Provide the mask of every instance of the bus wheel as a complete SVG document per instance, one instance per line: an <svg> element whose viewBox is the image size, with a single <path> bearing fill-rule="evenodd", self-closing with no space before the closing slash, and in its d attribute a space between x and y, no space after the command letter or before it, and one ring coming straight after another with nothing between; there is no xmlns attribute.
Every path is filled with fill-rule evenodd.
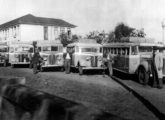
<svg viewBox="0 0 165 120"><path fill-rule="evenodd" d="M148 84L149 76L147 73L147 72L144 67L140 67L138 71L138 79L139 83L146 85Z"/></svg>
<svg viewBox="0 0 165 120"><path fill-rule="evenodd" d="M11 68L14 68L15 67L14 64L11 64Z"/></svg>
<svg viewBox="0 0 165 120"><path fill-rule="evenodd" d="M62 72L64 72L64 67L61 67L60 70Z"/></svg>
<svg viewBox="0 0 165 120"><path fill-rule="evenodd" d="M83 74L83 70L82 66L80 66L78 67L79 73L79 75L82 75Z"/></svg>
<svg viewBox="0 0 165 120"><path fill-rule="evenodd" d="M4 67L7 67L7 63L6 60L3 64Z"/></svg>
<svg viewBox="0 0 165 120"><path fill-rule="evenodd" d="M39 71L42 72L44 71L43 67L41 66L40 65Z"/></svg>

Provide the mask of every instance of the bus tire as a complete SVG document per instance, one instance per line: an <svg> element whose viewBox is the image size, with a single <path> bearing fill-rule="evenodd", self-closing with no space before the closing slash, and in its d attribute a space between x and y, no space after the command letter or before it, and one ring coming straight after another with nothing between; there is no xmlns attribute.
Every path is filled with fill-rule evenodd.
<svg viewBox="0 0 165 120"><path fill-rule="evenodd" d="M6 67L7 67L7 61L4 61L3 66Z"/></svg>
<svg viewBox="0 0 165 120"><path fill-rule="evenodd" d="M13 64L11 64L11 68L14 68L16 66Z"/></svg>
<svg viewBox="0 0 165 120"><path fill-rule="evenodd" d="M42 66L40 66L39 69L40 72L43 72L44 70Z"/></svg>
<svg viewBox="0 0 165 120"><path fill-rule="evenodd" d="M140 67L138 71L138 82L141 84L147 85L149 80L149 76L147 72L144 67Z"/></svg>
<svg viewBox="0 0 165 120"><path fill-rule="evenodd" d="M64 67L61 67L60 70L62 72L64 72Z"/></svg>
<svg viewBox="0 0 165 120"><path fill-rule="evenodd" d="M82 66L80 66L78 67L79 75L83 75L83 70Z"/></svg>

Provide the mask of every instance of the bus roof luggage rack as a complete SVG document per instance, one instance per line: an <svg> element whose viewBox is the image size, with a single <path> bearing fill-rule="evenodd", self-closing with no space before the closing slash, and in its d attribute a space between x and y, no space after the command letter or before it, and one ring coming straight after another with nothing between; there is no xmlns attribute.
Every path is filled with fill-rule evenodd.
<svg viewBox="0 0 165 120"><path fill-rule="evenodd" d="M83 43L97 43L95 39L80 39L76 42Z"/></svg>
<svg viewBox="0 0 165 120"><path fill-rule="evenodd" d="M32 41L11 41L10 44L27 44L32 45Z"/></svg>
<svg viewBox="0 0 165 120"><path fill-rule="evenodd" d="M0 41L0 45L2 45L7 46L7 42L4 42Z"/></svg>
<svg viewBox="0 0 165 120"><path fill-rule="evenodd" d="M59 40L43 40L45 41L41 40L37 40L39 41L34 41L38 44L36 45L41 45L50 44L48 45L55 44L61 44L61 41Z"/></svg>
<svg viewBox="0 0 165 120"><path fill-rule="evenodd" d="M119 42L126 42L139 43L155 43L153 38L149 38L135 37L122 37L120 41L116 41Z"/></svg>

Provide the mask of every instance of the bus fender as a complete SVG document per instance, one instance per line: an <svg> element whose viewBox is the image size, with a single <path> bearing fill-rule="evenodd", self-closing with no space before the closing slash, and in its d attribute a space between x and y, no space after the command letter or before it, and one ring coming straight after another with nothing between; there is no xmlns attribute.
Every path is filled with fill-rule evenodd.
<svg viewBox="0 0 165 120"><path fill-rule="evenodd" d="M137 73L140 67L144 67L147 73L148 71L149 73L149 68L150 66L148 62L146 61L142 61L137 70Z"/></svg>

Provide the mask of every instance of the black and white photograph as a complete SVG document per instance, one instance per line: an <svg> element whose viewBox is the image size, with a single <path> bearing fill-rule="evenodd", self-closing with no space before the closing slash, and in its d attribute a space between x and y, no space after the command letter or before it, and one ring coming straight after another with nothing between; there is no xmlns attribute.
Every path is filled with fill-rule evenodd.
<svg viewBox="0 0 165 120"><path fill-rule="evenodd" d="M0 120L165 120L165 0L0 0Z"/></svg>

